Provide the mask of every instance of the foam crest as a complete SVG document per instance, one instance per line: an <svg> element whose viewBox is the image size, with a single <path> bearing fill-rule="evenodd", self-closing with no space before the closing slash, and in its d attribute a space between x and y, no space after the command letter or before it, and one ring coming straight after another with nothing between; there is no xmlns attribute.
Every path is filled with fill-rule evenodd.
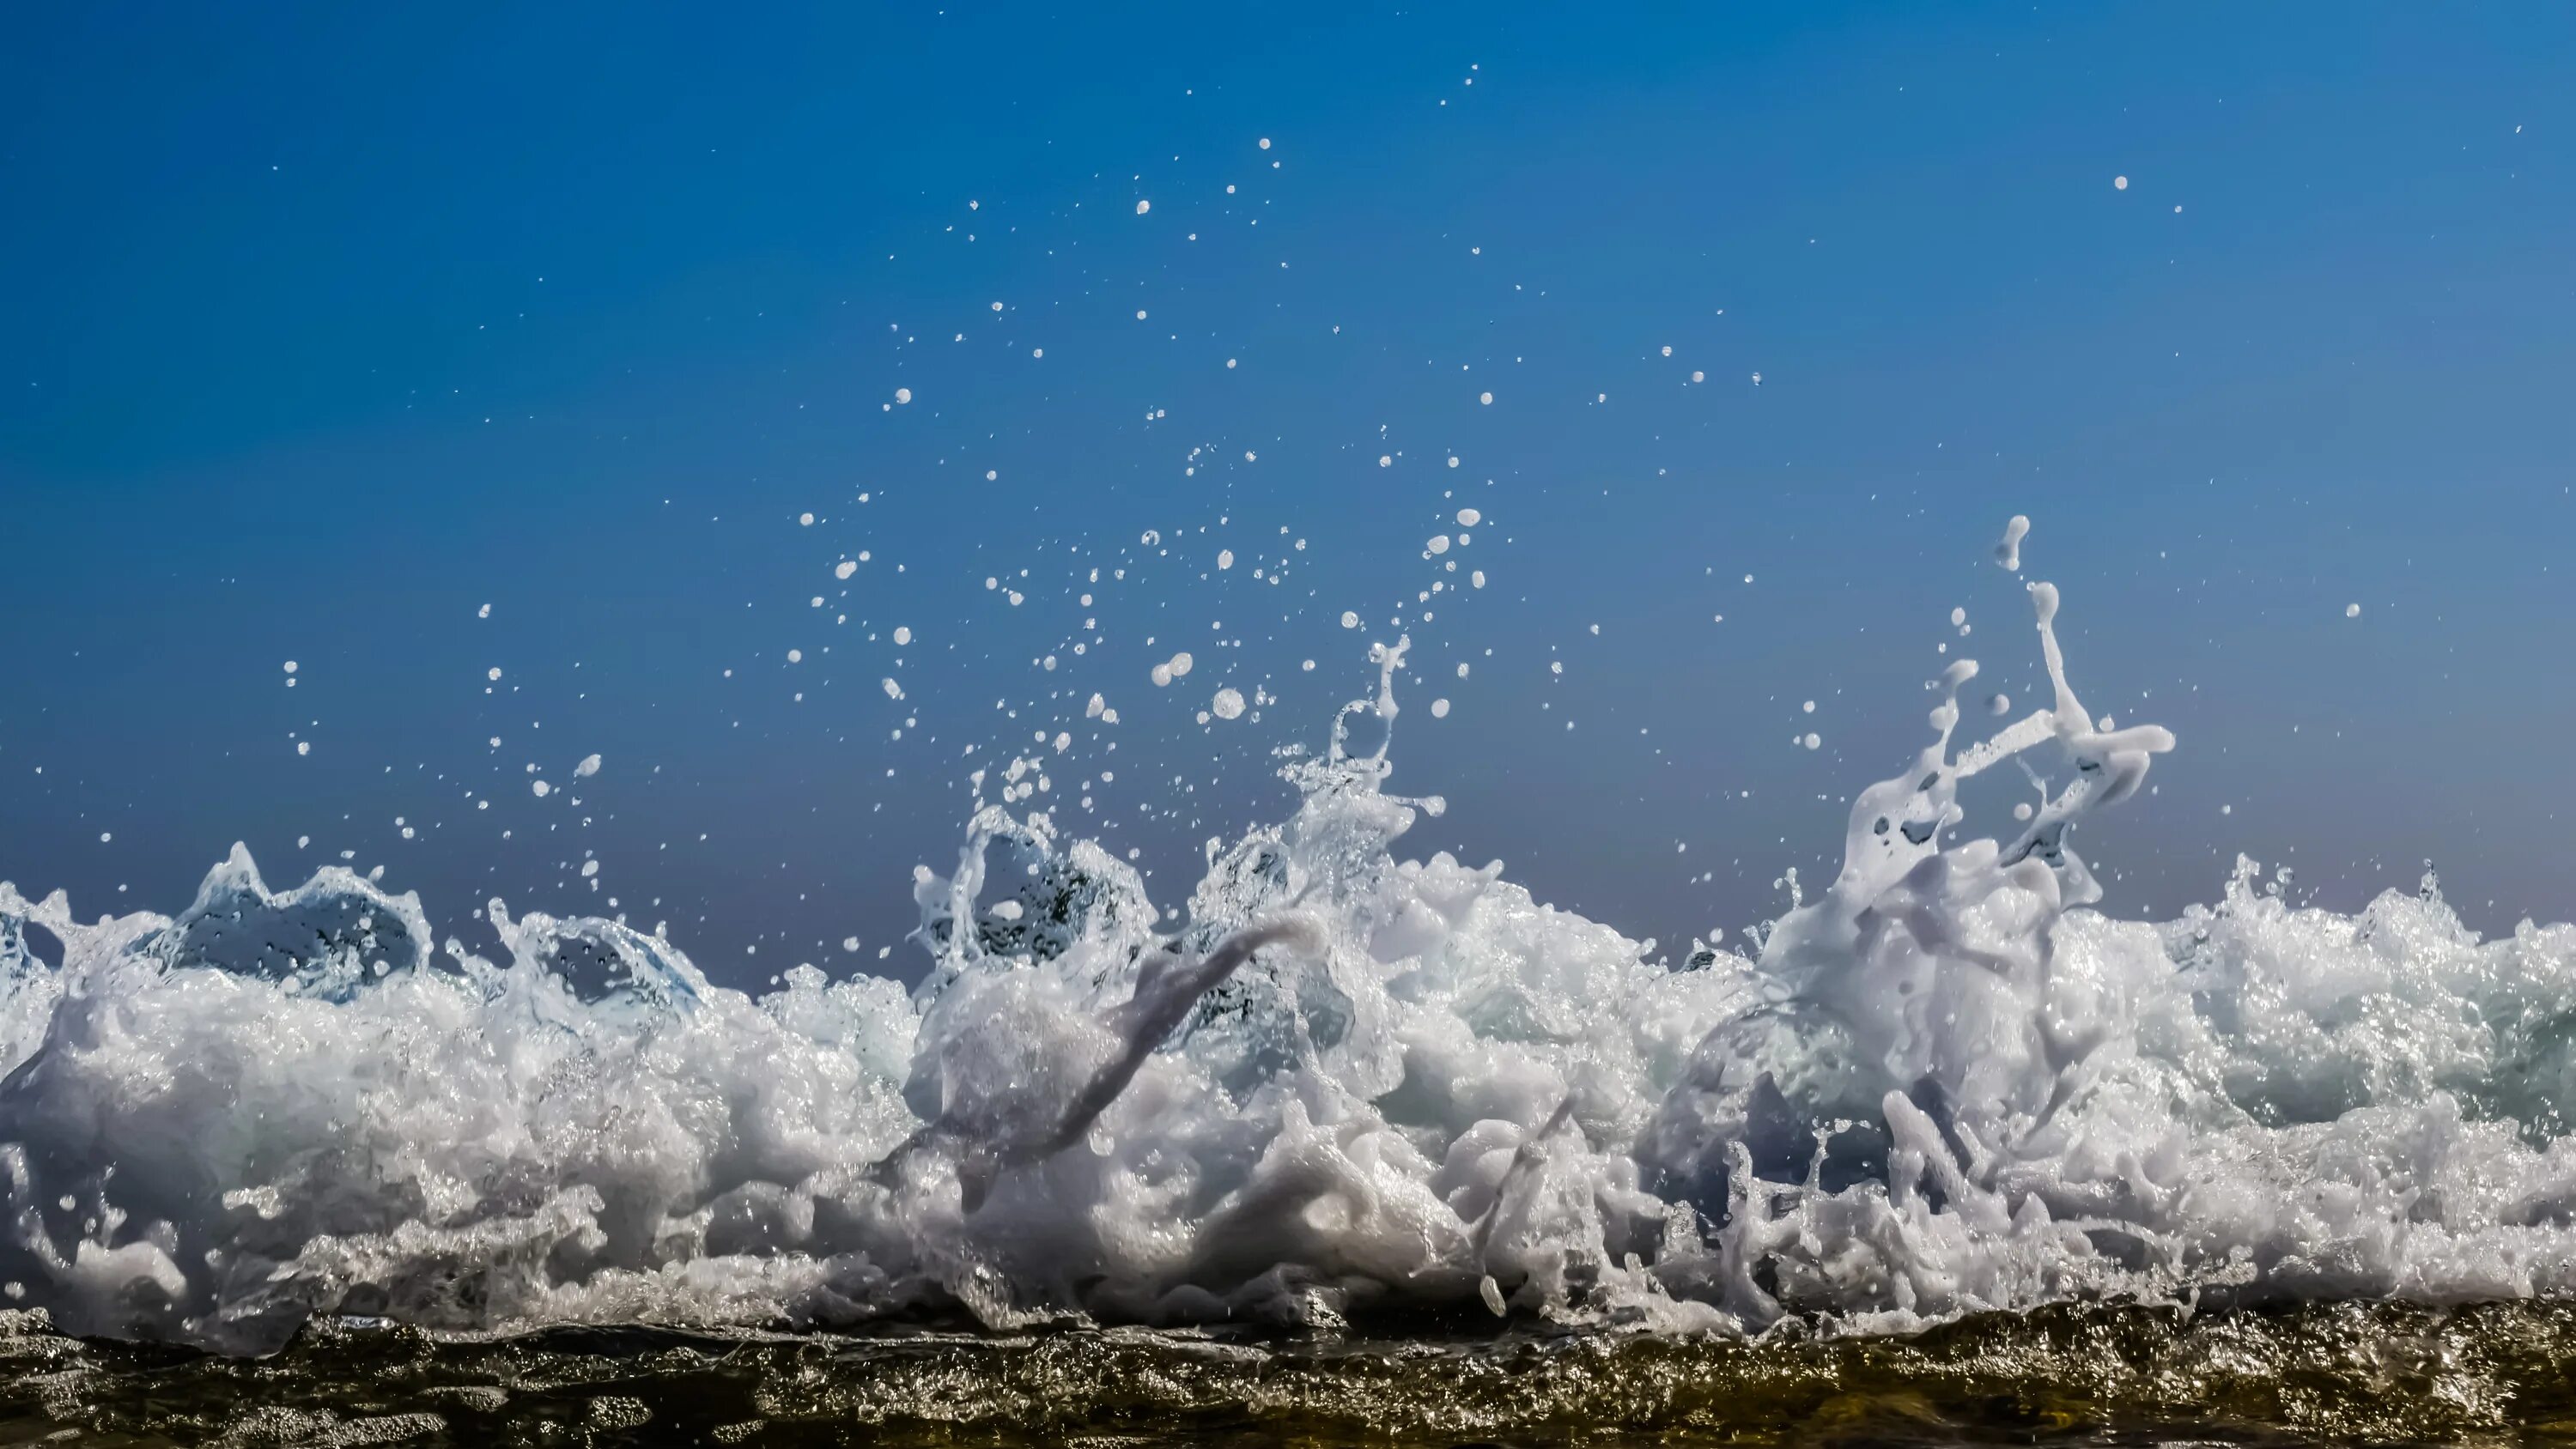
<svg viewBox="0 0 2576 1449"><path fill-rule="evenodd" d="M2216 904L2160 926L2105 916L2075 835L2139 791L2169 732L2094 718L2079 701L2055 632L2057 590L2029 586L2053 702L1980 741L1956 744L1968 660L1934 680L1928 741L1905 770L1855 795L1838 876L1755 936L1751 957L1701 947L1676 967L1612 928L1539 903L1495 866L1399 856L1406 831L1441 801L1389 792L1403 640L1375 648L1376 690L1335 717L1326 750L1282 762L1299 802L1287 819L1218 845L1181 910L1158 908L1135 869L1034 812L981 808L949 873L918 872L920 986L796 969L761 997L712 984L676 944L617 920L489 911L498 956L432 943L421 904L340 869L276 893L238 847L184 912L75 923L65 902L0 888L0 1282L73 1332L269 1351L318 1314L366 1314L470 1333L600 1321L807 1326L961 1310L994 1327L1044 1320L1330 1324L1386 1306L1445 1306L1657 1328L1756 1330L1792 1314L1863 1330L2086 1296L2479 1299L2576 1290L2576 1151L2566 1134L2576 927L2477 940L2428 886L2348 916L2294 904L2245 865ZM1960 785L2004 762L2057 777L2009 839L1969 832Z"/></svg>

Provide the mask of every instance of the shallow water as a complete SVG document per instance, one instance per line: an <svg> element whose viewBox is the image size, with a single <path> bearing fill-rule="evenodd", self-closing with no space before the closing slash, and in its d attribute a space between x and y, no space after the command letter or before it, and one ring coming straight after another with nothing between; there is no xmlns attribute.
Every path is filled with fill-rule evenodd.
<svg viewBox="0 0 2576 1449"><path fill-rule="evenodd" d="M1403 859L1398 839L1441 802L1388 791L1404 640L1374 650L1378 684L1281 770L1299 797L1285 822L1218 843L1185 910L1156 906L1137 871L1029 807L1028 761L995 775L952 874L919 871L921 984L794 970L764 997L714 986L664 934L618 920L486 912L504 958L434 944L421 903L342 870L279 892L238 849L181 913L98 918L0 886L0 1293L14 1306L9 1396L27 1438L71 1427L113 1442L1059 1442L1081 1433L1159 1442L2003 1441L2275 1436L2366 1442L2558 1432L2576 1359L2576 928L2526 925L2496 941L2466 931L2431 881L2350 915L2299 906L2248 862L2214 905L2159 924L2110 915L2073 834L2141 790L2170 733L2093 717L2078 700L2055 634L2056 589L2027 586L2055 701L1980 741L1956 742L1972 661L1948 659L1930 682L1929 741L1906 769L1852 795L1842 872L1731 950L1699 943L1679 962L1447 856ZM2009 763L2029 786L2005 836L1965 829Z"/></svg>
<svg viewBox="0 0 2576 1449"><path fill-rule="evenodd" d="M0 1338L0 1441L137 1444L867 1444L1520 1445L2524 1442L2576 1437L2576 1307L2511 1303L2446 1312L2379 1303L2185 1317L2179 1310L2091 1304L1973 1317L1907 1337L1777 1333L1759 1340L1522 1329L1470 1338L1455 1324L1400 1324L1397 1335L1302 1336L1090 1330L1003 1335L914 1329L865 1335L712 1335L635 1328L558 1330L514 1339L457 1342L387 1325L319 1324L278 1356L252 1360L64 1338L21 1320Z"/></svg>

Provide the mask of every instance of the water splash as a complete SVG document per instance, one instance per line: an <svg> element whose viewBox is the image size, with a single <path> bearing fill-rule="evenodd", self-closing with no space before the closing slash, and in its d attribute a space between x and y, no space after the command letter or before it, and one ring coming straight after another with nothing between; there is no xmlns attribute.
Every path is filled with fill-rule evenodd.
<svg viewBox="0 0 2576 1449"><path fill-rule="evenodd" d="M1439 1306L1653 1327L1755 1330L1792 1314L1860 1330L2108 1294L2168 1303L2369 1297L2445 1303L2576 1290L2576 1147L2566 1135L2576 927L2478 941L2433 893L2385 895L2356 917L2294 907L2242 869L2219 904L2161 926L2106 917L2073 836L2139 789L2168 732L2095 720L2077 699L2055 634L2056 590L2030 586L2053 702L1983 741L1954 747L1966 660L1937 680L1930 741L1907 769L1855 797L1841 872L1741 955L1700 946L1676 969L1609 927L1539 904L1493 866L1398 858L1401 837L1440 801L1388 793L1404 640L1376 648L1377 689L1336 716L1326 751L1285 761L1297 809L1219 849L1181 912L1158 909L1135 870L1034 812L980 809L951 874L918 874L920 987L797 969L759 998L711 984L673 943L615 921L490 911L500 958L432 942L420 904L339 869L273 893L238 849L182 914L75 923L65 902L0 888L0 1284L74 1332L268 1351L320 1313L487 1333L567 1323L830 1324L961 1310L994 1327L1038 1321L1334 1323L1387 1306ZM1964 780L2051 751L2067 779L2008 841L1965 833Z"/></svg>

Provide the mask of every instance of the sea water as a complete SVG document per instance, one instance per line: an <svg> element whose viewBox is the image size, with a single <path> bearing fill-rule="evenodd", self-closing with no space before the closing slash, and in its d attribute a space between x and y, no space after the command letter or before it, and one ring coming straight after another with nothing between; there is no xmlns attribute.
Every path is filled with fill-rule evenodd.
<svg viewBox="0 0 2576 1449"><path fill-rule="evenodd" d="M65 898L0 889L0 1273L15 1354L49 1364L62 1334L246 1355L331 1353L367 1324L444 1343L540 1342L569 1331L761 1335L944 1326L995 1346L1068 1331L1161 1330L1168 1346L1231 1330L1337 1343L1416 1321L1487 1344L1610 1344L1604 1364L1735 1363L1726 1344L1880 1342L1991 1321L2155 1326L2168 1339L2223 1309L2274 1327L2350 1309L2438 1338L2448 1308L2576 1294L2575 927L2526 924L2493 941L2466 930L2430 880L2348 915L2292 904L2243 861L2218 901L2162 923L2121 918L2077 851L2178 743L2164 728L2091 716L2056 638L2057 589L2026 586L2052 700L1980 738L1962 739L1966 659L1932 679L1922 750L1852 799L1839 875L1744 943L1667 962L1611 926L1544 905L1494 867L1404 853L1406 830L1442 803L1391 790L1403 639L1376 646L1377 685L1284 767L1296 808L1217 850L1187 902L1153 902L1138 870L1035 810L984 806L947 873L918 873L920 986L799 968L758 997L710 983L676 942L614 921L487 909L498 956L435 940L420 902L338 867L277 891L238 846L183 911L77 920ZM1959 786L2008 765L2030 785L2009 823L1971 820ZM1997 553L2019 567L2020 518Z"/></svg>

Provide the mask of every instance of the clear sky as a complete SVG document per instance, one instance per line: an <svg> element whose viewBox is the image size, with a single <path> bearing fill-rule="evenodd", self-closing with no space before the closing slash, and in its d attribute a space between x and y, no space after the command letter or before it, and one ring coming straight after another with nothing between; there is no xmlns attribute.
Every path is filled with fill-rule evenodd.
<svg viewBox="0 0 2576 1449"><path fill-rule="evenodd" d="M454 924L484 901L659 920L719 978L748 984L793 961L905 971L913 865L952 866L974 768L1042 749L1058 823L1138 854L1165 905L1184 902L1202 841L1282 814L1274 747L1322 741L1335 705L1368 687L1367 642L1412 632L1395 786L1449 798L1412 844L1506 863L1538 895L1667 943L1772 913L1782 866L1828 874L1846 797L1914 750L1942 644L1985 660L1988 685L2036 703L2026 603L1986 552L2010 513L2032 515L2031 572L2060 582L2075 679L2094 709L2179 733L2156 790L2081 840L2126 915L2213 899L2241 850L2342 906L2436 865L2476 925L2570 916L2576 452L2576 9L2556 5L1432 6L834 6L762 15L662 7L38 7L0 50L0 628L0 876L96 912L178 906L236 838L280 885L346 853ZM1198 720L1223 685L1257 701L1241 720ZM1148 670L1183 649L1196 668L1165 689Z"/></svg>

